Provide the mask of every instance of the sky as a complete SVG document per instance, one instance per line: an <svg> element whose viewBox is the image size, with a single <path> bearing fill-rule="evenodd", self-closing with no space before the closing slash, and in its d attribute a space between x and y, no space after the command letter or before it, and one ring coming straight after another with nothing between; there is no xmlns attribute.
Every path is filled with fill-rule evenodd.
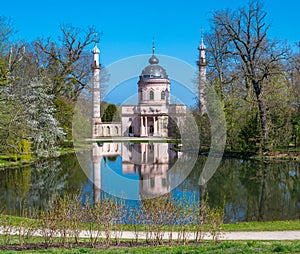
<svg viewBox="0 0 300 254"><path fill-rule="evenodd" d="M98 31L103 33L101 37L101 42L98 46L101 50L101 61L104 65L108 65L120 59L134 55L151 53L152 40L154 36L157 54L168 55L179 58L194 65L198 54L197 48L201 35L201 28L205 31L209 30L209 21L214 11L229 8L236 8L246 5L249 0L171 0L116 0L76 1L54 0L50 1L24 0L17 0L13 1L2 1L0 11L1 16L9 17L13 20L15 29L19 31L18 36L28 41L43 37L58 38L60 24L70 24L77 27L86 28L93 25ZM271 25L269 37L287 40L289 44L294 44L300 40L299 26L300 22L300 0L264 0L265 9L268 13L267 20Z"/></svg>
<svg viewBox="0 0 300 254"><path fill-rule="evenodd" d="M60 25L69 24L76 27L85 28L93 25L101 34L101 41L98 45L101 51L100 58L102 65L108 66L121 59L143 54L151 54L152 42L154 37L156 53L177 58L188 63L196 68L196 62L198 55L198 47L201 36L201 30L209 32L209 21L214 11L223 10L227 8L236 9L247 4L249 0L174 0L170 1L166 0L120 0L76 1L54 0L50 1L24 0L15 0L12 5L10 1L2 1L0 15L12 19L15 28L18 32L17 36L28 41L49 37L56 39L60 33ZM296 48L296 44L300 39L299 25L300 21L300 0L264 0L264 6L267 13L267 22L271 24L268 37L284 40ZM116 98L112 94L110 98ZM113 103L120 103L118 100ZM145 66L149 63L145 62Z"/></svg>

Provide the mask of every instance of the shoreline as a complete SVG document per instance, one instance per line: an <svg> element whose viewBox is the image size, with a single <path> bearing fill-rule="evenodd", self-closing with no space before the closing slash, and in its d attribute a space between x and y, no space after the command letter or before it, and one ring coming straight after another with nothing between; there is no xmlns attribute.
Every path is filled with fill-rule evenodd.
<svg viewBox="0 0 300 254"><path fill-rule="evenodd" d="M40 159L43 159L41 158L33 158L29 160L8 161L2 162L4 160L0 161L0 170L3 170L9 168L21 168L33 165L36 162ZM50 159L57 158L64 155L76 153L74 148L64 148L60 150L59 149L59 154L57 157L45 158L46 159Z"/></svg>
<svg viewBox="0 0 300 254"><path fill-rule="evenodd" d="M296 162L300 162L300 153L294 152L280 152L276 151L271 153L271 152L263 154L252 154L240 152L225 151L222 157L225 158L252 160L264 162L268 161L269 162L275 162L273 163L282 162L289 162L293 161ZM6 162L0 161L0 170L8 168L16 168L30 166L40 159L38 158L32 158L31 160L5 161ZM59 151L60 153L58 157L69 154L72 154L76 152L74 148L64 148ZM210 151L205 150L199 151L199 156L208 156L209 152ZM54 159L53 158L48 159Z"/></svg>
<svg viewBox="0 0 300 254"><path fill-rule="evenodd" d="M272 162L285 162L289 161L300 162L300 153L290 152L271 152L263 154L259 154L251 153L253 154L248 153L238 152L224 151L222 158L233 158L237 159L254 160L263 162L267 161ZM201 151L199 151L199 155L206 156L208 156L209 152L210 151L204 150Z"/></svg>

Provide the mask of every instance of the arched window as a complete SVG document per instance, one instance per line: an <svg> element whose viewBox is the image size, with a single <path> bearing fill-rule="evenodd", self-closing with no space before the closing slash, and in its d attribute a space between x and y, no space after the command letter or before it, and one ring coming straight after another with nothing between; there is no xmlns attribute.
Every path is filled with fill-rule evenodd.
<svg viewBox="0 0 300 254"><path fill-rule="evenodd" d="M110 128L111 127L107 126L107 135L110 136L111 134Z"/></svg>
<svg viewBox="0 0 300 254"><path fill-rule="evenodd" d="M154 100L154 91L151 90L150 93L150 100Z"/></svg>
<svg viewBox="0 0 300 254"><path fill-rule="evenodd" d="M119 127L115 126L115 134L118 135L118 128Z"/></svg>
<svg viewBox="0 0 300 254"><path fill-rule="evenodd" d="M162 91L161 94L161 100L165 100L165 91Z"/></svg>

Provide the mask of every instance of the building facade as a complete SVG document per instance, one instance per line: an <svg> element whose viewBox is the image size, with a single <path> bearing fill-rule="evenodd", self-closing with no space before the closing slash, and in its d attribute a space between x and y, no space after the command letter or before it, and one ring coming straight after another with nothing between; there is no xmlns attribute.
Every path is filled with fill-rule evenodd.
<svg viewBox="0 0 300 254"><path fill-rule="evenodd" d="M170 118L172 113L175 117L177 112L184 116L186 112L186 106L182 104L170 104L170 81L165 69L158 64L160 60L155 56L154 51L149 61L149 65L143 69L138 82L138 105L122 105L122 132L123 136L133 136L146 137L153 136L166 137L170 136L173 122Z"/></svg>
<svg viewBox="0 0 300 254"><path fill-rule="evenodd" d="M182 104L172 104L170 100L171 95L170 80L165 69L159 65L159 60L155 54L155 49L153 45L152 51L152 55L149 60L149 64L142 71L138 81L138 103L135 105L121 105L121 123L102 123L99 116L100 110L100 87L98 83L100 79L99 64L99 55L100 51L95 47L93 51L94 57L93 72L94 76L93 87L94 91L93 100L93 138L109 136L126 136L147 137L151 136L164 137L174 136L175 133L185 121L186 105ZM199 91L200 105L204 106L203 96L206 76L205 46L202 41L199 47L200 53L198 64L199 68ZM99 98L97 103L95 96Z"/></svg>

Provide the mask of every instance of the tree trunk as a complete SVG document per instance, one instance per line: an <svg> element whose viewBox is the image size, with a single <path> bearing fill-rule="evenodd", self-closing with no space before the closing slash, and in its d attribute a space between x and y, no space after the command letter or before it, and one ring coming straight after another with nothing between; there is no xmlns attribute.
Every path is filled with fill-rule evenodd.
<svg viewBox="0 0 300 254"><path fill-rule="evenodd" d="M266 107L264 102L261 97L261 87L258 82L252 81L252 82L255 92L257 100L259 113L261 129L261 144L262 148L266 148L267 143L268 139L268 135L267 130L268 130L266 112Z"/></svg>

